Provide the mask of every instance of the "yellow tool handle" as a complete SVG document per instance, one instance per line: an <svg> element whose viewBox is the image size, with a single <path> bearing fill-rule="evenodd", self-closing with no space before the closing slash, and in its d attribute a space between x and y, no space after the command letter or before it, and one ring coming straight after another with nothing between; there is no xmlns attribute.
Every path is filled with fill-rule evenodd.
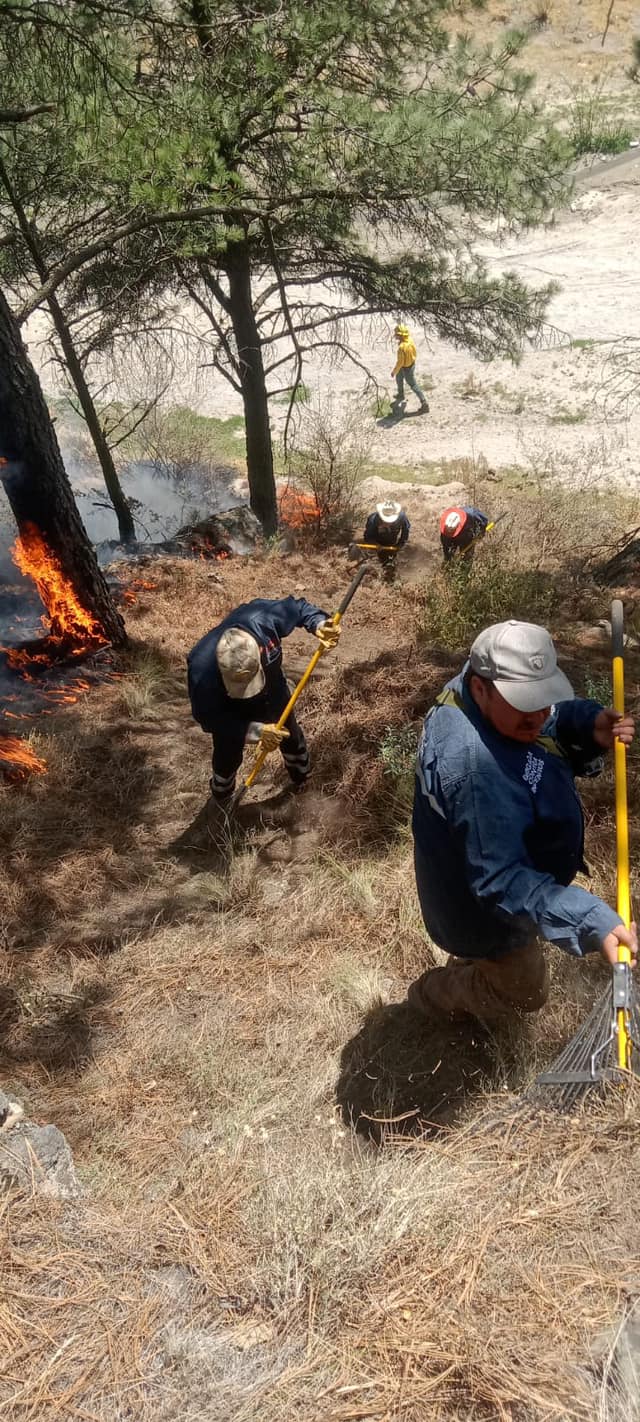
<svg viewBox="0 0 640 1422"><path fill-rule="evenodd" d="M627 785L627 747L616 737L614 741L614 765L615 787L617 888L617 910L621 920L628 929L631 921L630 874ZM623 716L625 707L624 676L624 664L623 605L620 600L613 600L611 612L613 708ZM625 1009L618 1009L616 1014L618 1066L628 1070L630 1063L630 1052L631 1046ZM618 963L631 963L631 951L624 945L618 945Z"/></svg>
<svg viewBox="0 0 640 1422"><path fill-rule="evenodd" d="M393 551L399 551L400 545L383 545L364 543L356 543L352 545L361 549L369 550L384 551L388 552Z"/></svg>
<svg viewBox="0 0 640 1422"><path fill-rule="evenodd" d="M299 696L306 685L320 659L326 650L321 644L310 660L300 680L294 690L276 725L279 730L283 727ZM253 766L246 779L244 789L250 788L263 766L269 753L264 749L260 749L257 754ZM336 613L331 621L337 624L340 620L340 614Z"/></svg>
<svg viewBox="0 0 640 1422"><path fill-rule="evenodd" d="M321 658L327 649L321 644L311 658L300 680L296 686L276 725L278 729L282 728ZM350 602L367 572L369 567L363 566L356 575L352 581L338 609L330 619L332 624L339 625ZM242 788L242 793L251 787L264 764L269 753L262 748L257 754L253 766L246 779Z"/></svg>
<svg viewBox="0 0 640 1422"><path fill-rule="evenodd" d="M506 515L503 513L486 525L485 529L477 533L472 540L462 552L466 552L473 544L495 528L504 518Z"/></svg>

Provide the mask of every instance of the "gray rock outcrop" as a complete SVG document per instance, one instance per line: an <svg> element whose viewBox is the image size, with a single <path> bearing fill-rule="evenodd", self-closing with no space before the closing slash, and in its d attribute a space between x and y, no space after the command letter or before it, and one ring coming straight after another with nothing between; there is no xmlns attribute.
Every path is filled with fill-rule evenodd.
<svg viewBox="0 0 640 1422"><path fill-rule="evenodd" d="M14 1186L53 1198L62 1199L76 1198L81 1192L70 1149L62 1132L53 1125L40 1126L24 1119L22 1107L0 1091L0 1186Z"/></svg>

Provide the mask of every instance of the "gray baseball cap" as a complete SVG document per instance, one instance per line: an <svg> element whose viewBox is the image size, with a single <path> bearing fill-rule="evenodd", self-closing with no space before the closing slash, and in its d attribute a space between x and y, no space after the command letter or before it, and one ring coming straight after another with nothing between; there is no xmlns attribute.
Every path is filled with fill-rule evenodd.
<svg viewBox="0 0 640 1422"><path fill-rule="evenodd" d="M261 652L257 641L248 631L238 628L230 628L222 634L218 642L216 654L219 669L227 694L234 699L249 699L259 694L265 686L265 675L261 662Z"/></svg>
<svg viewBox="0 0 640 1422"><path fill-rule="evenodd" d="M510 620L489 627L479 634L472 646L470 654L470 666L472 671L484 679L491 681L502 696L512 707L526 714L541 710L556 703L574 699L574 692L568 679L558 667L556 651L550 635L544 628L532 624Z"/></svg>

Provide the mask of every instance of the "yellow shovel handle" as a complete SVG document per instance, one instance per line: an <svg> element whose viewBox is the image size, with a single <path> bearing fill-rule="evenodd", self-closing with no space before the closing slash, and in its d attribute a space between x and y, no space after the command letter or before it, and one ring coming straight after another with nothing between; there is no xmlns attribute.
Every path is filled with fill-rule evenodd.
<svg viewBox="0 0 640 1422"><path fill-rule="evenodd" d="M390 552L400 552L400 545L382 545L371 543L355 543L351 545L360 549Z"/></svg>
<svg viewBox="0 0 640 1422"><path fill-rule="evenodd" d="M282 729L299 696L306 685L326 649L321 644L310 660L300 680L296 686L285 708L276 724L277 729ZM252 768L245 781L245 789L250 788L263 766L269 753L264 749L259 749ZM336 623L340 622L340 616L337 612L330 621Z"/></svg>
<svg viewBox="0 0 640 1422"><path fill-rule="evenodd" d="M276 725L277 729L282 729L298 699L307 684L317 665L327 648L321 644L311 658L300 680L296 686ZM339 625L354 595L368 570L366 564L354 577L338 609L329 620L335 625ZM268 753L265 749L259 749L253 766L244 783L243 792L251 787L267 759Z"/></svg>
<svg viewBox="0 0 640 1422"><path fill-rule="evenodd" d="M621 920L628 929L631 921L630 872L627 785L627 747L616 737L614 743L614 765L615 787L617 888L617 910ZM611 611L613 705L622 716L625 708L624 667L623 603L619 600L613 600ZM618 1066L628 1070L630 1063L630 1044L626 1011L620 1008L617 1012L617 1048ZM618 945L618 963L631 963L631 951L624 945Z"/></svg>

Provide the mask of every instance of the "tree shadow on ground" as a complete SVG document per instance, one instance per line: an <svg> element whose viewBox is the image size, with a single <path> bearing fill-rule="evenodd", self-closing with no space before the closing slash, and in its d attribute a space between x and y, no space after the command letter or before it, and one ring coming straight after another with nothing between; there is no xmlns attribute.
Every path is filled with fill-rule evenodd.
<svg viewBox="0 0 640 1422"><path fill-rule="evenodd" d="M346 1123L378 1144L390 1135L433 1135L457 1123L474 1099L503 1084L518 1056L507 1033L504 1040L471 1022L463 1024L429 1022L414 1012L407 1002L375 1006L367 1014L359 1031L343 1048L335 1096Z"/></svg>

